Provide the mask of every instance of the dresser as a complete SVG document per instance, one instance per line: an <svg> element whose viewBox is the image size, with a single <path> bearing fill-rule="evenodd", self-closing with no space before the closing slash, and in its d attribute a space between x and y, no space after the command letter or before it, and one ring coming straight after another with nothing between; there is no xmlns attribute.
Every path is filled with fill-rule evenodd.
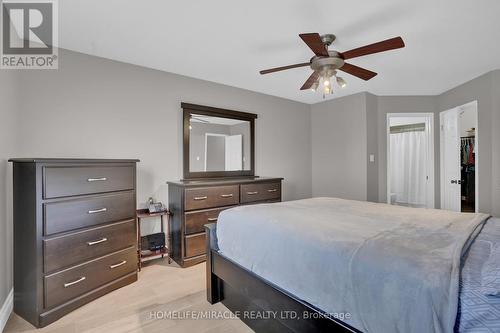
<svg viewBox="0 0 500 333"><path fill-rule="evenodd" d="M182 267L187 267L205 261L206 254L204 225L216 222L220 212L224 210L235 206L271 202L281 202L281 186L282 178L248 177L247 178L227 179L188 180L173 182L168 182L169 204L169 209L172 214L170 233L172 244L171 253L172 259Z"/></svg>
<svg viewBox="0 0 500 333"><path fill-rule="evenodd" d="M75 309L107 293L137 280L137 237L135 217L136 203L136 160L44 159L10 159L13 164L14 247L14 311L19 315L37 327L43 327Z"/></svg>

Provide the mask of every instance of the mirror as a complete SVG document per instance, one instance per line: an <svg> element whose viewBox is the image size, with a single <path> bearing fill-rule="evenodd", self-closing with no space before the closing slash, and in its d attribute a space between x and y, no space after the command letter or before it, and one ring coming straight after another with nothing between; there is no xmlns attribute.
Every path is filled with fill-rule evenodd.
<svg viewBox="0 0 500 333"><path fill-rule="evenodd" d="M184 179L198 178L254 175L253 167L254 163L254 121L257 116L253 114L209 107L182 103L184 113Z"/></svg>
<svg viewBox="0 0 500 333"><path fill-rule="evenodd" d="M191 114L189 127L190 131L190 172L225 171L233 171L250 170L250 164L251 160L250 151L250 122L243 120L201 115L197 114Z"/></svg>

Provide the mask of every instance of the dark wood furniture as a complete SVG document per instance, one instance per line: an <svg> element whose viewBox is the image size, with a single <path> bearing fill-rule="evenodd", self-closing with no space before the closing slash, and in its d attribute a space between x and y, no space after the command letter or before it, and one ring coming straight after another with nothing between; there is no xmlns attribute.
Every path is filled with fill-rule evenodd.
<svg viewBox="0 0 500 333"><path fill-rule="evenodd" d="M255 119L257 119L257 115L253 113L242 112L206 106L198 105L187 103L181 103L181 107L183 108L183 171L184 179L205 178L228 177L255 176ZM192 114L226 118L248 121L250 125L250 170L226 171L212 171L194 172L190 171L190 120Z"/></svg>
<svg viewBox="0 0 500 333"><path fill-rule="evenodd" d="M150 213L148 209L138 209L137 212L137 218L138 252L138 267L140 272L142 266L142 262L153 259L155 257L159 257L164 258L165 254L167 257L169 265L171 261L169 249L170 245L170 226L169 228L170 222L170 213L167 209L166 211ZM166 245L156 251L152 251L146 254L142 253L141 230L141 220L148 218L154 218L156 217L160 217L161 229L161 233L164 233L166 236ZM164 216L167 216L167 230L165 233L164 222Z"/></svg>
<svg viewBox="0 0 500 333"><path fill-rule="evenodd" d="M205 261L206 254L204 224L216 222L220 212L225 209L244 204L252 204L268 202L281 202L281 178L248 177L250 178L228 178L197 180L189 180L173 182L168 182L169 204L169 209L172 214L171 231L171 238L172 243L171 252L172 259L182 267L190 266Z"/></svg>
<svg viewBox="0 0 500 333"><path fill-rule="evenodd" d="M136 160L70 159L10 159L13 164L14 245L14 311L19 315L37 327L44 327L77 308L107 293L137 280L136 183Z"/></svg>
<svg viewBox="0 0 500 333"><path fill-rule="evenodd" d="M206 269L207 299L210 304L221 302L234 313L240 313L239 318L256 332L294 332L298 333L315 332L350 332L361 333L360 331L289 293L221 255L218 250L215 224L209 224L205 226L206 232L206 244L207 260ZM275 313L278 315L268 318L261 318L249 315L252 310L254 314Z"/></svg>

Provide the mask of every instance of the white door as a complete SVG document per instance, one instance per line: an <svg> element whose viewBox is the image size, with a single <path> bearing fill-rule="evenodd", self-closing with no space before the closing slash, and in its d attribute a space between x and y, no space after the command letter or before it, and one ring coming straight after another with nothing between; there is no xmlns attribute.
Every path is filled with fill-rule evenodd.
<svg viewBox="0 0 500 333"><path fill-rule="evenodd" d="M441 184L441 209L461 212L461 188L460 181L461 177L460 162L460 145L459 120L458 109L454 109L442 112L440 115L441 125Z"/></svg>
<svg viewBox="0 0 500 333"><path fill-rule="evenodd" d="M231 135L225 137L225 171L233 171L242 170L243 157L242 150L242 135Z"/></svg>

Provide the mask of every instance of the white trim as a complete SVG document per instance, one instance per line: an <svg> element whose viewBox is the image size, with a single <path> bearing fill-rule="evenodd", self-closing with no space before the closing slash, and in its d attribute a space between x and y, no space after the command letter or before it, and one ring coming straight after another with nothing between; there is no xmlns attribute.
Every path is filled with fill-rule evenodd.
<svg viewBox="0 0 500 333"><path fill-rule="evenodd" d="M390 118L407 117L419 117L426 118L426 131L428 135L428 144L427 151L429 155L428 158L428 180L426 198L426 208L435 208L435 173L434 150L434 113L420 113L387 113L386 118L386 163L387 175L386 173L387 181L387 203L390 204L390 131Z"/></svg>
<svg viewBox="0 0 500 333"><path fill-rule="evenodd" d="M442 134L443 128L444 130L443 123L443 117L445 113L450 111L454 109L449 109L451 110L441 111L439 115L440 120L439 125L440 150L440 209L445 209L443 208L444 196L444 169L443 156L444 138Z"/></svg>
<svg viewBox="0 0 500 333"><path fill-rule="evenodd" d="M13 289L11 289L0 311L0 332L4 332L3 331L11 314L13 310Z"/></svg>
<svg viewBox="0 0 500 333"><path fill-rule="evenodd" d="M474 106L476 112L475 143L475 151L476 149L475 158L475 212L478 213L479 211L479 158L480 160L479 147L480 136L479 129L479 115L478 104L477 99L473 101L447 110L445 110L440 112L440 131L439 129L440 141L440 194L441 199L440 201L440 208L443 209L444 185L444 171L442 159L443 159L443 139L441 134L442 118L443 114L450 111L454 110L458 110L465 107Z"/></svg>

